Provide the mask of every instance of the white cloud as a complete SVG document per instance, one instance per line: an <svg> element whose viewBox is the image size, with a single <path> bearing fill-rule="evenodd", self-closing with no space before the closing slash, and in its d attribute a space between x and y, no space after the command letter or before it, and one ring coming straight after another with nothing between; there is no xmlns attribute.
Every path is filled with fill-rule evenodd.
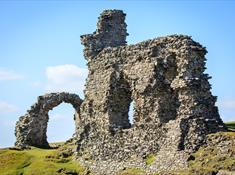
<svg viewBox="0 0 235 175"><path fill-rule="evenodd" d="M3 101L0 101L0 114L2 114L13 113L17 111L19 109L17 107L13 105Z"/></svg>
<svg viewBox="0 0 235 175"><path fill-rule="evenodd" d="M65 65L51 66L46 69L47 82L45 86L46 91L49 92L57 92L64 91L76 93L77 92L82 92L82 91L84 88L85 80L87 76L88 72L87 69L78 67L75 65L67 64Z"/></svg>
<svg viewBox="0 0 235 175"><path fill-rule="evenodd" d="M14 72L14 71L4 69L0 68L0 80L16 80L23 79L23 76Z"/></svg>

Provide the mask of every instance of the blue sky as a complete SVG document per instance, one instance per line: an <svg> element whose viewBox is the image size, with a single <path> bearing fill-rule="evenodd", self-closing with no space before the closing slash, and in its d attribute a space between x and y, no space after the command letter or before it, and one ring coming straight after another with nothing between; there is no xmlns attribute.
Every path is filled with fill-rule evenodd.
<svg viewBox="0 0 235 175"><path fill-rule="evenodd" d="M121 9L127 14L126 21L128 25L127 29L129 34L127 40L129 44L135 43L160 36L175 34L184 34L192 36L192 38L207 47L208 52L207 56L207 68L206 72L213 76L211 82L213 95L218 96L218 105L221 116L224 121L235 121L235 67L234 50L235 32L234 28L235 20L235 2L231 1L193 1L189 2L183 1L136 1L132 0L128 1L121 0L99 1L92 1L15 1L0 1L0 147L12 146L15 140L14 135L14 126L19 116L24 115L26 111L36 100L37 96L46 92L63 91L76 92L83 98L83 87L87 72L86 62L82 54L83 47L80 43L80 35L84 34L91 33L96 29L96 24L99 14L105 9ZM74 130L73 115L73 109L71 105L67 104L62 104L49 113L50 117L48 132L48 141L55 141L65 140L71 136Z"/></svg>

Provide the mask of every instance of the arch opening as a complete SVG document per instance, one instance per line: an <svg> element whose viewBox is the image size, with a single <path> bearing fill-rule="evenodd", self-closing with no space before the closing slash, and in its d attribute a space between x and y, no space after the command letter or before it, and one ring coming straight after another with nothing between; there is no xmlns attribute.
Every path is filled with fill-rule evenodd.
<svg viewBox="0 0 235 175"><path fill-rule="evenodd" d="M61 92L57 93L51 93L40 96L37 98L37 102L32 105L25 115L20 117L19 121L18 121L15 129L16 137L16 141L15 145L17 146L24 147L30 145L30 146L45 147L49 147L49 145L47 139L47 130L49 118L49 113L51 115L50 111L63 102L71 104L75 111L78 111L82 102L78 95L65 92ZM63 122L59 128L63 131L70 130L66 127L65 129ZM65 119L71 118L72 121L73 119L72 114L70 115L72 116ZM75 121L74 124L72 129L76 128L75 127Z"/></svg>
<svg viewBox="0 0 235 175"><path fill-rule="evenodd" d="M62 102L62 103L55 107L51 110L48 113L49 120L47 125L47 129L46 133L47 137L47 141L48 143L63 142L68 140L72 137L75 132L75 123L74 118L75 110L72 105L68 103Z"/></svg>

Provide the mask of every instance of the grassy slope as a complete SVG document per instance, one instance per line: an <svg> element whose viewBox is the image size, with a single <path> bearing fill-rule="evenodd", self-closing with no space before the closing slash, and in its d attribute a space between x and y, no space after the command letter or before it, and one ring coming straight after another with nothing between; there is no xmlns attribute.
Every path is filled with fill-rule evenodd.
<svg viewBox="0 0 235 175"><path fill-rule="evenodd" d="M229 130L231 131L235 131L235 121L233 122L229 122L225 123Z"/></svg>
<svg viewBox="0 0 235 175"><path fill-rule="evenodd" d="M20 175L24 174L29 175L56 175L70 172L70 174L74 174L78 173L82 174L86 172L83 168L73 161L71 159L71 155L67 154L64 154L67 156L61 156L60 151L61 153L61 149L41 149L33 147L29 150L19 151L20 150L1 149L0 152L0 174L3 175Z"/></svg>

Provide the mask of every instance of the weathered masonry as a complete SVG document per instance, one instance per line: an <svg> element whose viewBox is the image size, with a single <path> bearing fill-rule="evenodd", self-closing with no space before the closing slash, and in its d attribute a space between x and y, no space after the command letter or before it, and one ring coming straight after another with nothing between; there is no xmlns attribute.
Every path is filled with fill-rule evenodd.
<svg viewBox="0 0 235 175"><path fill-rule="evenodd" d="M133 45L126 45L126 37L128 34L126 29L125 14L120 10L105 10L99 18L96 31L92 34L82 35L81 40L84 47L84 55L87 61L89 72L84 92L85 98L81 104L79 99L76 115L76 131L75 136L77 147L77 159L98 174L114 174L120 170L127 167L141 167L150 171L155 170L163 170L174 169L187 166L187 160L190 154L199 148L204 142L206 134L226 130L215 105L216 97L212 95L210 91L211 87L208 80L211 77L204 73L205 67L205 60L206 49L186 35L173 35L149 40ZM152 154L157 156L153 165L147 166L144 160L147 156ZM133 124L130 123L128 113L131 102L134 104L134 119ZM35 142L29 139L26 143L34 146ZM21 118L18 124L22 123L27 116ZM33 125L32 130L37 130L38 126ZM18 135L22 135L22 131L17 130ZM22 143L18 138L17 143ZM47 143L44 141L36 144ZM40 127L43 127L44 121Z"/></svg>
<svg viewBox="0 0 235 175"><path fill-rule="evenodd" d="M79 97L79 96L75 94L71 94L62 92L63 93L54 93L46 94L42 96L39 96L36 103L31 106L31 107L24 116L20 117L19 121L17 122L15 131L16 139L16 143L14 143L18 146L24 147L28 145L36 146L41 147L48 147L49 145L47 141L47 134L46 136L47 128L47 124L49 119L48 112L63 102L68 103L69 103L74 107L75 111L79 111L80 103L81 105L82 101Z"/></svg>

